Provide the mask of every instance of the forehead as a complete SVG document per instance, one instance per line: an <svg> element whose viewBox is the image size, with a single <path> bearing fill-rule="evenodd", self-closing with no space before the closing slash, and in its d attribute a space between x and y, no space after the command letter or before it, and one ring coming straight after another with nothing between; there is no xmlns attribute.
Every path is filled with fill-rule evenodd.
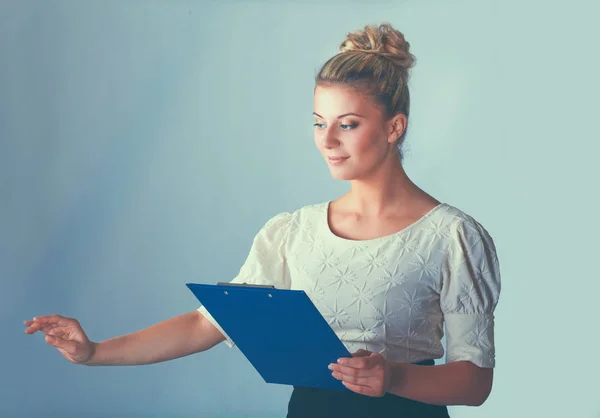
<svg viewBox="0 0 600 418"><path fill-rule="evenodd" d="M336 117L341 114L350 113L356 113L366 115L371 115L379 112L379 110L368 97L358 92L354 89L346 86L325 86L319 85L315 88L314 97L314 111L325 118L332 117Z"/></svg>

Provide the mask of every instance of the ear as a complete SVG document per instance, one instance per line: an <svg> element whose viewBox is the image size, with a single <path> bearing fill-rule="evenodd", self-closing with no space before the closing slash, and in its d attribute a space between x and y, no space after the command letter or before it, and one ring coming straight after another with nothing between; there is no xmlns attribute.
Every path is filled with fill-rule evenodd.
<svg viewBox="0 0 600 418"><path fill-rule="evenodd" d="M392 118L389 122L389 128L388 143L395 143L398 139L404 132L406 128L407 124L407 118L405 114L399 113Z"/></svg>

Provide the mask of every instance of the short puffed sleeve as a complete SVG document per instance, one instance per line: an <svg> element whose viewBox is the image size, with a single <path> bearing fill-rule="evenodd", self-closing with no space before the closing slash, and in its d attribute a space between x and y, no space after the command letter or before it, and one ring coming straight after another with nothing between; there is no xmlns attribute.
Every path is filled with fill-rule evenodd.
<svg viewBox="0 0 600 418"><path fill-rule="evenodd" d="M239 283L273 285L278 289L290 289L291 286L285 251L285 246L292 214L284 211L268 220L255 237L248 255L237 275L230 283ZM225 342L230 347L234 347L234 343L219 325L205 307L201 306L197 310L205 316L226 338Z"/></svg>
<svg viewBox="0 0 600 418"><path fill-rule="evenodd" d="M446 341L446 362L469 361L480 367L491 368L495 367L494 312L498 302L501 287L499 263L493 239L481 224L470 217L460 221L452 232L442 272L442 288L440 296L440 304L444 317Z"/></svg>

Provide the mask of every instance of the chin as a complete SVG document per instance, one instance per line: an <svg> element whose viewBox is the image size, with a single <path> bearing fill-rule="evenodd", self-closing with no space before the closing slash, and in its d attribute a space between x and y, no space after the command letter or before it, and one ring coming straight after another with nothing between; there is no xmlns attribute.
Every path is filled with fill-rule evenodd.
<svg viewBox="0 0 600 418"><path fill-rule="evenodd" d="M356 173L353 172L348 170L344 170L330 169L330 172L333 179L338 180L354 180L356 177Z"/></svg>

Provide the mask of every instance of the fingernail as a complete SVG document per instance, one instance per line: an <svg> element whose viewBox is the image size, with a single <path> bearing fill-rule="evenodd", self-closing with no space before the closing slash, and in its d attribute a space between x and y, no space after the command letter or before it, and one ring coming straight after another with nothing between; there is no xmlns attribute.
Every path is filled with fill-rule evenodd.
<svg viewBox="0 0 600 418"><path fill-rule="evenodd" d="M331 364L327 367L331 370L333 370L333 364Z"/></svg>
<svg viewBox="0 0 600 418"><path fill-rule="evenodd" d="M344 364L344 359L339 359L336 361L340 364Z"/></svg>

